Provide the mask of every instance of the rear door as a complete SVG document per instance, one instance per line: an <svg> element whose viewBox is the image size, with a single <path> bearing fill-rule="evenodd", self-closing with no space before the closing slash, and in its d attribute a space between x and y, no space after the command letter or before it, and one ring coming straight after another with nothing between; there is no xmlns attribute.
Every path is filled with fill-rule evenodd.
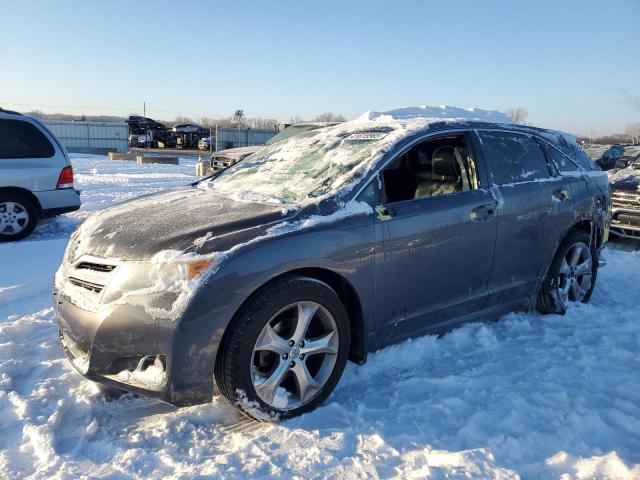
<svg viewBox="0 0 640 480"><path fill-rule="evenodd" d="M498 223L495 255L488 286L490 295L487 307L508 303L527 305L552 257L560 237L564 234L573 217L574 203L571 190L563 178L559 176L549 161L536 137L525 133L497 130L477 130L483 158L486 163L492 190L498 199Z"/></svg>

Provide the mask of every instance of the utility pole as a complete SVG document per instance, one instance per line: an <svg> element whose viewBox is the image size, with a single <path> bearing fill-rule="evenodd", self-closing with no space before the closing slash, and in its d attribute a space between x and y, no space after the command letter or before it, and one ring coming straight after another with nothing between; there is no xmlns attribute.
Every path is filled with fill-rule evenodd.
<svg viewBox="0 0 640 480"><path fill-rule="evenodd" d="M145 130L144 145L145 147L148 139L148 122L146 116L146 101L144 101L143 104L143 116L145 123Z"/></svg>

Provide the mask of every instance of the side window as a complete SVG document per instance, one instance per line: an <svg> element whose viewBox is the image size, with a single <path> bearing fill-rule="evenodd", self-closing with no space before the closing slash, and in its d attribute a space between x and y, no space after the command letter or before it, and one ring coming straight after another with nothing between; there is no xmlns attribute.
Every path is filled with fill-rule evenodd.
<svg viewBox="0 0 640 480"><path fill-rule="evenodd" d="M545 155L536 141L527 135L508 132L486 131L478 132L489 170L492 183L498 185L530 181L543 178L547 178L551 176Z"/></svg>
<svg viewBox="0 0 640 480"><path fill-rule="evenodd" d="M572 156L583 169L588 170L598 170L598 168L593 160L587 155L585 151L578 146L574 144L569 146L572 153Z"/></svg>
<svg viewBox="0 0 640 480"><path fill-rule="evenodd" d="M391 203L457 193L479 188L475 161L465 139L465 134L457 136L438 138L421 142L393 160L381 173L384 187L384 202Z"/></svg>
<svg viewBox="0 0 640 480"><path fill-rule="evenodd" d="M560 172L564 172L573 171L579 170L578 166L565 154L563 153L557 148L545 142L544 145L545 149L553 163L554 163Z"/></svg>
<svg viewBox="0 0 640 480"><path fill-rule="evenodd" d="M373 207L377 206L381 204L381 195L380 186L381 182L377 174L374 179L370 181L368 185L360 192L356 198L357 201L363 202Z"/></svg>
<svg viewBox="0 0 640 480"><path fill-rule="evenodd" d="M10 119L0 119L0 159L27 158L48 158L53 156L55 151L51 143L39 129L27 121Z"/></svg>

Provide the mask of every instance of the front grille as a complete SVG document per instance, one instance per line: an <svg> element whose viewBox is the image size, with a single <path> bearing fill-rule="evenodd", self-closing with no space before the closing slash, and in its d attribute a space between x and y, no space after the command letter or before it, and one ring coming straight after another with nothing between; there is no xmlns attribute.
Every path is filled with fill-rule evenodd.
<svg viewBox="0 0 640 480"><path fill-rule="evenodd" d="M68 264L64 270L64 274L67 283L75 287L78 287L86 292L85 296L78 291L74 294L84 298L83 302L90 301L95 301L98 295L103 291L119 264L119 261L106 260L88 255L81 255L74 264Z"/></svg>
<svg viewBox="0 0 640 480"><path fill-rule="evenodd" d="M620 213L613 219L612 223L618 225L627 225L636 227L640 227L640 214Z"/></svg>
<svg viewBox="0 0 640 480"><path fill-rule="evenodd" d="M625 192L613 192L611 197L612 203L614 207L631 208L640 210L640 194L629 193Z"/></svg>
<svg viewBox="0 0 640 480"><path fill-rule="evenodd" d="M76 265L75 268L80 270L84 269L89 270L108 273L113 271L117 267L114 265L95 263L83 261Z"/></svg>
<svg viewBox="0 0 640 480"><path fill-rule="evenodd" d="M99 284L94 283L81 279L74 277L69 277L68 279L70 283L74 285L88 290L95 293L99 293L103 290L104 286Z"/></svg>

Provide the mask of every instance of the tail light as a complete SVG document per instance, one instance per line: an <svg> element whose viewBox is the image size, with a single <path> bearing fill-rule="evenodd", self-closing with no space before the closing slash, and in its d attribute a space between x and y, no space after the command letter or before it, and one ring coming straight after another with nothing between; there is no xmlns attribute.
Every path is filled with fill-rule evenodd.
<svg viewBox="0 0 640 480"><path fill-rule="evenodd" d="M73 170L71 166L67 166L62 169L59 178L57 182L56 189L67 188L72 188L74 180L73 179Z"/></svg>

